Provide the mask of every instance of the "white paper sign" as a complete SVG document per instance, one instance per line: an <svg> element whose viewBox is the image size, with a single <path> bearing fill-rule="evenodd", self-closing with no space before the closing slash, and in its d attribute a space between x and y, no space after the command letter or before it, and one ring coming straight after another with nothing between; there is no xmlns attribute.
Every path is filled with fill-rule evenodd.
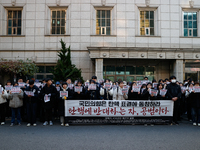
<svg viewBox="0 0 200 150"><path fill-rule="evenodd" d="M158 90L152 89L150 89L149 94L152 95L153 93L153 96L157 96L158 92Z"/></svg>
<svg viewBox="0 0 200 150"><path fill-rule="evenodd" d="M22 88L24 88L26 84L22 82L21 82L17 84L19 85L18 86Z"/></svg>
<svg viewBox="0 0 200 150"><path fill-rule="evenodd" d="M44 102L46 103L50 101L50 95L49 97L46 93L44 97Z"/></svg>
<svg viewBox="0 0 200 150"><path fill-rule="evenodd" d="M68 88L72 90L74 86L73 84L68 84Z"/></svg>
<svg viewBox="0 0 200 150"><path fill-rule="evenodd" d="M12 87L11 91L13 94L16 93L20 93L21 90L20 87Z"/></svg>
<svg viewBox="0 0 200 150"><path fill-rule="evenodd" d="M194 86L193 89L195 93L200 93L200 86Z"/></svg>
<svg viewBox="0 0 200 150"><path fill-rule="evenodd" d="M153 88L157 90L157 87L158 83L153 83Z"/></svg>
<svg viewBox="0 0 200 150"><path fill-rule="evenodd" d="M34 96L34 92L30 91L25 91L26 95L29 95Z"/></svg>
<svg viewBox="0 0 200 150"><path fill-rule="evenodd" d="M74 89L75 92L82 92L83 88L82 86L75 86Z"/></svg>
<svg viewBox="0 0 200 150"><path fill-rule="evenodd" d="M110 83L104 83L104 88L107 89L111 88L112 86L112 84Z"/></svg>
<svg viewBox="0 0 200 150"><path fill-rule="evenodd" d="M68 97L68 91L60 91L60 97L64 97L64 96Z"/></svg>
<svg viewBox="0 0 200 150"><path fill-rule="evenodd" d="M182 86L181 87L181 92L184 93L186 92L186 87Z"/></svg>
<svg viewBox="0 0 200 150"><path fill-rule="evenodd" d="M133 92L140 92L140 88L142 87L139 86L133 86L132 88Z"/></svg>
<svg viewBox="0 0 200 150"><path fill-rule="evenodd" d="M56 87L57 91L60 91L60 87Z"/></svg>
<svg viewBox="0 0 200 150"><path fill-rule="evenodd" d="M90 83L89 82L85 82L85 86L87 86L88 87Z"/></svg>
<svg viewBox="0 0 200 150"><path fill-rule="evenodd" d="M11 90L13 86L10 86L6 85L5 88L6 91L11 91Z"/></svg>
<svg viewBox="0 0 200 150"><path fill-rule="evenodd" d="M97 88L96 84L90 84L88 88L91 90L96 90L96 86Z"/></svg>
<svg viewBox="0 0 200 150"><path fill-rule="evenodd" d="M166 89L162 89L161 91L160 89L160 94L161 96L165 96L167 92L167 90Z"/></svg>
<svg viewBox="0 0 200 150"><path fill-rule="evenodd" d="M42 84L39 82L35 82L34 85L35 85L39 88Z"/></svg>

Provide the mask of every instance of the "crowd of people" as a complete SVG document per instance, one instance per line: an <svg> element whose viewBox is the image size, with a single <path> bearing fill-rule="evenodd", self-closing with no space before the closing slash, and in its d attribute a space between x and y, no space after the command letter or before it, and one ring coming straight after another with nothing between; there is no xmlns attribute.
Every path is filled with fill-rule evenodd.
<svg viewBox="0 0 200 150"><path fill-rule="evenodd" d="M65 116L65 108L64 104L65 100L170 100L174 101L173 123L177 125L179 124L178 122L183 114L187 114L188 121L192 121L193 125L197 125L200 126L200 92L193 87L199 87L199 82L195 81L195 82L191 79L186 80L182 83L177 81L175 76L171 76L170 79L160 80L158 82L154 79L151 83L148 79L148 77L144 77L144 80L132 82L128 83L124 81L113 82L108 79L102 80L97 80L97 76L93 76L90 80L84 83L80 80L76 80L73 84L70 78L67 78L66 81L56 81L54 85L53 82L50 78L42 80L42 83L37 80L33 79L23 82L23 79L19 79L17 82L12 85L10 80L8 80L5 86L0 85L0 119L1 125L4 125L6 121L6 118L11 116L11 122L10 126L15 125L15 120L17 115L17 122L20 126L22 121L27 122L27 127L32 125L37 127L37 119L42 122L44 126L49 125L53 126L53 120L57 119L60 120L61 126L69 126L68 120ZM60 96L60 92L61 90L64 94L67 90L67 95Z"/></svg>

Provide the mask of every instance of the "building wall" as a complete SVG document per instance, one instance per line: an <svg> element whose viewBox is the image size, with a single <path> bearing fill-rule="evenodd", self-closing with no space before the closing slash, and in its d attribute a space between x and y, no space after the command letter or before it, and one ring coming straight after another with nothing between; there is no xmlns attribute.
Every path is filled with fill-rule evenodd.
<svg viewBox="0 0 200 150"><path fill-rule="evenodd" d="M67 6L66 27L66 36L54 36L50 35L50 11L49 7L57 6L56 1L58 0L16 0L16 4L15 7L23 7L22 20L22 36L7 36L7 18L6 7L12 7L11 0L1 0L0 11L0 57L8 59L24 59L29 58L35 60L36 63L55 63L57 59L56 50L60 50L60 46L59 42L61 38L67 43L67 46L71 45L72 53L72 61L77 67L82 69L84 79L90 78L95 72L95 62L90 59L87 47L129 47L162 48L199 48L200 44L199 37L195 38L187 38L183 37L183 8L190 8L189 1L187 0L150 0L150 4L149 7L157 7L155 27L155 37L141 37L139 31L139 7L147 7L145 1L146 0L106 0L106 6L112 6L112 36L95 36L95 29L96 22L95 17L95 6L102 6L102 0L61 0L60 6ZM200 8L200 0L194 0L194 8ZM161 77L166 75L168 73L160 71L158 76ZM200 24L200 15L198 15L198 27ZM160 69L164 68L161 64Z"/></svg>

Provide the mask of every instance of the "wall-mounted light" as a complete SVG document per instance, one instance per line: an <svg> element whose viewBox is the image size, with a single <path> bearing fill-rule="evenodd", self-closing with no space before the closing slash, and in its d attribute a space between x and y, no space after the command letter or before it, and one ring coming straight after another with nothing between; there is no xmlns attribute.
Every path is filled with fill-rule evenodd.
<svg viewBox="0 0 200 150"><path fill-rule="evenodd" d="M142 53L141 56L142 57L146 56Z"/></svg>
<svg viewBox="0 0 200 150"><path fill-rule="evenodd" d="M106 57L108 55L105 53L103 53L103 57Z"/></svg>
<svg viewBox="0 0 200 150"><path fill-rule="evenodd" d="M12 0L11 2L12 6L15 6L16 4L16 0Z"/></svg>
<svg viewBox="0 0 200 150"><path fill-rule="evenodd" d="M194 1L190 0L192 1L189 1L190 6L192 9L194 5Z"/></svg>
<svg viewBox="0 0 200 150"><path fill-rule="evenodd" d="M101 0L103 6L107 5L106 4L106 0Z"/></svg>
<svg viewBox="0 0 200 150"><path fill-rule="evenodd" d="M125 57L127 55L124 53L123 52L122 57Z"/></svg>
<svg viewBox="0 0 200 150"><path fill-rule="evenodd" d="M161 54L158 56L162 58L164 56Z"/></svg>
<svg viewBox="0 0 200 150"><path fill-rule="evenodd" d="M148 6L149 8L150 2L150 0L145 0L147 8Z"/></svg>
<svg viewBox="0 0 200 150"><path fill-rule="evenodd" d="M179 59L181 56L181 54L178 54Z"/></svg>
<svg viewBox="0 0 200 150"><path fill-rule="evenodd" d="M199 58L199 56L200 55L196 54L196 58Z"/></svg>

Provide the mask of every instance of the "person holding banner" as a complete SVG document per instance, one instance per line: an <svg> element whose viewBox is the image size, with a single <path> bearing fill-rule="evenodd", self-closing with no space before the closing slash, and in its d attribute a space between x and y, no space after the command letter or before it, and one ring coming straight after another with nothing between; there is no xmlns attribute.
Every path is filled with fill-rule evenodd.
<svg viewBox="0 0 200 150"><path fill-rule="evenodd" d="M128 99L131 100L140 100L140 86L137 86L136 82L132 82L129 89L128 95Z"/></svg>
<svg viewBox="0 0 200 150"><path fill-rule="evenodd" d="M67 128L69 125L67 118L63 117L65 116L65 100L69 100L73 99L73 95L72 91L68 88L68 85L65 81L63 84L62 82L62 87L60 91L59 97L59 101L58 106L59 114L60 118L61 126L64 126L64 124Z"/></svg>
<svg viewBox="0 0 200 150"><path fill-rule="evenodd" d="M174 107L173 116L173 120L174 124L179 125L178 121L179 115L179 110L181 95L182 95L180 86L176 84L176 78L175 76L171 76L170 79L171 83L167 86L168 93L167 91L168 99L174 101Z"/></svg>
<svg viewBox="0 0 200 150"><path fill-rule="evenodd" d="M103 87L102 85L100 89L100 94L103 98L103 100L112 100L113 93L112 84L112 82L111 84L109 79L106 79Z"/></svg>
<svg viewBox="0 0 200 150"><path fill-rule="evenodd" d="M15 83L13 88L11 90L8 95L8 99L10 100L9 103L9 107L11 107L12 114L11 125L9 126L13 126L15 123L15 115L17 111L17 120L19 127L21 124L21 108L23 105L23 99L24 95L23 97L24 94L22 90L21 90L19 86L18 88L18 83Z"/></svg>
<svg viewBox="0 0 200 150"><path fill-rule="evenodd" d="M85 99L85 90L83 86L81 85L83 84L81 80L78 80L76 86L74 87L73 98L75 100L81 100Z"/></svg>
<svg viewBox="0 0 200 150"><path fill-rule="evenodd" d="M6 100L8 95L6 90L2 89L4 88L0 86L0 119L1 125L4 125L5 124L6 110L6 106L7 100Z"/></svg>
<svg viewBox="0 0 200 150"><path fill-rule="evenodd" d="M103 99L100 95L100 88L96 83L94 80L90 80L90 85L89 85L87 90L86 88L85 96L86 94L86 99L93 100L102 100Z"/></svg>
<svg viewBox="0 0 200 150"><path fill-rule="evenodd" d="M142 91L141 96L142 100L155 100L157 95L157 93L153 91L158 91L153 89L152 88L152 84L151 83L147 83L147 87L146 85L147 88L143 90L143 93Z"/></svg>
<svg viewBox="0 0 200 150"><path fill-rule="evenodd" d="M26 100L27 112L27 127L31 126L31 124L34 126L38 125L36 123L36 112L37 108L38 94L39 88L35 85L34 84L34 80L30 80L29 82L29 86L25 89L24 96Z"/></svg>
<svg viewBox="0 0 200 150"><path fill-rule="evenodd" d="M42 99L43 97L44 104L45 118L45 122L43 124L44 126L48 125L48 121L49 121L49 125L51 126L53 125L52 118L52 112L53 104L55 103L53 103L55 99L57 94L57 90L56 90L55 86L52 85L52 81L49 77L47 80L46 78L46 85L42 88L41 93Z"/></svg>
<svg viewBox="0 0 200 150"><path fill-rule="evenodd" d="M193 125L196 126L198 124L199 127L200 125L200 93L199 91L195 91L194 89L191 91L190 97L191 97L190 101L191 99L191 112ZM199 87L199 82L196 81L194 87L194 88L196 87L200 88Z"/></svg>
<svg viewBox="0 0 200 150"><path fill-rule="evenodd" d="M124 100L128 99L128 97L127 93L123 93L123 91L122 93L124 85L123 81L119 81L118 85L119 85L113 92L113 100Z"/></svg>

